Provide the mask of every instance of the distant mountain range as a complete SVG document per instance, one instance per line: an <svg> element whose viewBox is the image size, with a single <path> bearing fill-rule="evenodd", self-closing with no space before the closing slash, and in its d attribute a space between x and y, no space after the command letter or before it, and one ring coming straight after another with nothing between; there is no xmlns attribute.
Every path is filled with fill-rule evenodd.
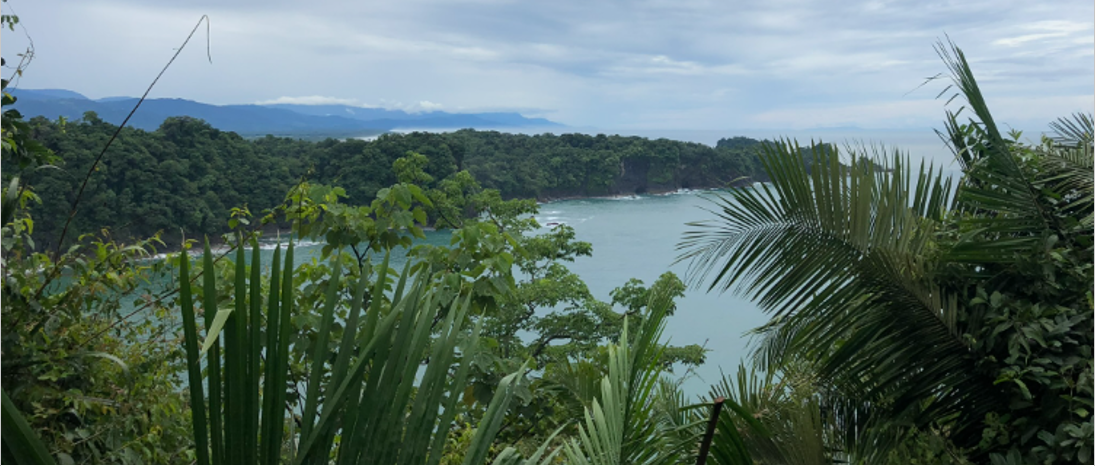
<svg viewBox="0 0 1095 466"><path fill-rule="evenodd" d="M564 125L541 118L528 118L516 113L495 112L487 113L451 113L438 111L415 113L378 108L367 108L344 105L311 105L289 104L253 105L212 105L184 99L146 99L128 123L133 127L148 130L156 130L166 118L174 116L188 116L204 120L216 128L246 135L283 135L376 133L396 129L458 129L465 128L486 129L560 127ZM80 119L86 111L95 111L102 120L115 124L120 124L139 99L131 97L110 97L94 100L73 91L61 89L18 89L10 92L18 101L13 105L27 118L40 115L53 119L63 116L69 119Z"/></svg>

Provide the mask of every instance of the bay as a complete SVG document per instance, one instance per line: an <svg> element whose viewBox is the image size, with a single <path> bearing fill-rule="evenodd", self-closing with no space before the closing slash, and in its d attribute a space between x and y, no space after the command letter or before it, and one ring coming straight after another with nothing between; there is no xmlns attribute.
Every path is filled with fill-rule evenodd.
<svg viewBox="0 0 1095 466"><path fill-rule="evenodd" d="M649 285L667 270L686 280L687 264L675 262L680 252L675 248L688 228L687 222L710 219L713 215L702 209L714 206L698 191L684 191L660 195L628 195L611 198L572 199L541 204L537 220L547 228L552 223L566 224L574 227L578 240L590 242L593 247L593 257L583 257L566 265L584 280L595 298L610 303L610 292L634 277ZM678 367L675 375L684 376L683 387L686 394L694 398L705 395L710 385L716 383L723 373L733 374L742 362L749 362L752 341L747 332L767 322L767 316L750 300L731 294L705 291L707 283L689 283L690 287L678 301L676 314L668 319L665 337L674 345L699 344L708 349L706 364L685 375ZM800 132L779 133L753 132L748 136L763 138L790 137L803 141L812 139L846 143L886 144L889 149L901 149L915 160L922 159L953 172L953 158L931 130L897 132L829 130L813 136ZM717 139L742 132L712 131L605 131L609 133L684 140L713 145ZM322 244L304 242L297 246L297 263L316 260ZM449 231L426 232L426 238L415 244L447 244L450 237ZM392 265L400 269L406 261L405 250L393 250ZM263 261L268 264L272 256L273 238L268 238L263 245ZM591 133L602 132L594 130L579 131Z"/></svg>
<svg viewBox="0 0 1095 466"><path fill-rule="evenodd" d="M567 266L582 278L597 299L610 302L609 292L632 278L638 278L648 285L666 271L672 271L682 279L686 279L687 263L675 263L679 253L675 247L688 227L687 222L707 219L713 216L701 208L713 206L699 192L692 191L657 195L559 201L541 205L538 220L543 224L554 222L570 225L575 229L577 239L590 242L594 248L592 257L581 257ZM705 395L708 387L720 379L722 370L731 375L736 371L739 363L749 357L749 338L744 334L767 321L767 317L753 302L731 294L709 293L704 288L690 287L677 302L677 311L668 320L665 335L673 345L701 344L708 349L707 362L684 380L683 388L689 396Z"/></svg>
<svg viewBox="0 0 1095 466"><path fill-rule="evenodd" d="M678 253L675 247L688 227L685 223L710 218L711 214L700 208L712 206L698 190L667 194L567 200L541 204L537 218L545 233L552 223L571 225L575 230L577 239L592 243L594 255L564 264L583 279L596 299L611 302L610 292L634 277L650 286L663 272L672 271L682 279L686 279L687 263L675 263ZM748 300L729 294L712 293L690 286L683 298L678 299L676 313L668 319L665 337L674 345L700 344L709 350L706 363L688 374L678 367L674 376L684 376L683 389L692 397L705 395L709 386L719 380L722 371L733 374L740 362L749 358L749 339L744 333L766 322L767 318L757 306ZM296 264L318 260L322 244L304 241L296 246ZM448 244L450 231L428 231L425 238L415 244ZM276 239L268 236L261 245L263 264L270 264ZM397 249L392 252L392 266L401 269L406 262L405 250ZM174 283L168 276L153 281L165 290ZM283 246L287 238L281 237Z"/></svg>
<svg viewBox="0 0 1095 466"><path fill-rule="evenodd" d="M574 228L578 240L590 242L594 248L592 257L581 257L566 266L582 278L595 298L607 302L611 301L610 292L635 277L650 286L663 272L671 271L682 279L686 279L687 263L676 263L679 252L675 247L688 227L687 222L708 219L712 215L701 208L713 205L698 190L668 194L567 200L541 204L537 219L545 232L551 223L565 224ZM693 285L678 302L675 314L668 319L665 336L674 345L700 344L709 350L706 363L687 374L679 367L674 376L684 376L682 387L687 395L694 397L705 395L709 386L719 380L722 372L733 374L741 361L749 359L750 339L745 333L767 321L767 317L753 302L731 294L710 293ZM298 261L316 258L322 246L305 243L297 248ZM418 244L447 244L449 231L430 232ZM393 266L402 267L406 260L402 250L396 249L392 257ZM269 263L271 251L266 250L262 260Z"/></svg>

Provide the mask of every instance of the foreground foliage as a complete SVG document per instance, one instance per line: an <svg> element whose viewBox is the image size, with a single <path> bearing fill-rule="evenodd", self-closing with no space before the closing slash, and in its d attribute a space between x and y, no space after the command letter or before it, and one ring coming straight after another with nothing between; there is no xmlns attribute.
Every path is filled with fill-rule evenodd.
<svg viewBox="0 0 1095 466"><path fill-rule="evenodd" d="M833 402L824 411L851 410L832 420L834 430L850 432L828 447L849 452L858 462L911 461L908 442L938 436L949 451L943 460L1042 463L1068 462L1089 463L1092 457L1092 185L1091 119L1078 118L1072 139L1029 146L999 133L961 50L940 43L939 52L951 70L955 90L967 100L968 123L960 125L959 112L948 113L947 135L964 172L956 187L941 169L911 167L906 156L883 154L865 163L854 151L850 170L840 169L836 151L816 151L812 170L805 169L792 143L770 146L762 159L773 183L715 199L717 220L701 224L682 243L699 279L710 283L709 290L736 290L752 297L774 317L762 330L758 361L770 372L806 367L817 377L819 400ZM833 401L821 396L831 390L838 396Z"/></svg>
<svg viewBox="0 0 1095 466"><path fill-rule="evenodd" d="M337 257L327 289L301 412L295 413L286 402L291 318L295 313L293 296L297 287L293 270L293 245L289 243L283 273L279 250L275 250L267 294L262 291L259 248L254 246L248 281L243 248L238 248L233 303L218 310L215 279L211 273L204 278L206 329L204 338L199 337L189 284L188 258L185 251L180 258L180 279L195 438L199 463L279 463L285 458L294 462L367 464L386 463L437 463L444 452L446 438L463 401L469 367L478 349L479 325L469 334L464 328L471 300L457 295L448 306L428 271L409 278L410 263L398 277L392 276L386 259L375 271L375 278L363 272L356 281L342 281ZM465 462L483 463L511 396L515 373L502 379L465 454ZM328 340L341 290L353 288L342 338L338 342ZM202 360L207 371L208 398L203 392ZM206 270L211 270L211 252L205 248ZM423 373L421 369L422 355L429 355Z"/></svg>
<svg viewBox="0 0 1095 466"><path fill-rule="evenodd" d="M189 119L169 119L157 133L123 132L122 144L146 163L163 149L182 193L162 193L165 205L124 204L153 222L121 232L125 236L183 224L201 232L231 231L226 252L216 254L207 239L199 263L190 261L192 242L178 236L183 251L165 262L152 260L159 236L123 247L108 232L77 237L71 248L40 248L34 229L83 231L108 219L101 209L66 211L54 192L45 197L45 222L35 226L36 186L54 190L56 156L35 138L91 144L111 129L90 114L69 139L63 123L26 123L11 109L4 114L3 266L4 462L367 463L625 464L897 462L1089 463L1092 455L1092 135L1089 115L1054 122L1059 137L1030 146L998 131L960 49L940 45L939 50L973 116L966 124L949 112L946 133L964 172L958 181L931 167L914 168L902 154L853 149L843 157L829 144L802 148L788 140L739 158L758 142L738 138L720 141L714 155L687 144L603 136L519 136L463 131L448 135L387 136L376 141L306 143L272 138L249 142ZM717 220L703 224L682 243L697 281L748 294L774 317L759 333L756 367L742 367L711 388L708 400L691 405L672 369L704 362L703 348L668 346L660 337L685 285L669 272L648 286L635 279L614 290L610 302L596 300L564 263L593 252L569 227L540 228L535 201L505 197L677 186L694 182L697 167L711 176L760 170L758 162L771 183L715 198ZM115 200L117 185L164 190L141 173L107 163L105 177L93 177L94 207ZM294 239L265 266L256 241L259 228L289 225ZM346 174L347 189L296 179L308 168L283 161L295 150L316 150L313 176L321 181ZM267 185L249 186L220 178L236 167L268 175ZM428 224L453 229L448 245L416 245ZM297 263L294 240L322 241L320 257ZM172 289L152 290L146 280L177 272ZM239 166L227 166L210 144L231 146ZM392 251L402 248L409 259L400 273L390 266ZM261 152L275 149L286 158L274 163ZM261 210L226 206L253 199Z"/></svg>

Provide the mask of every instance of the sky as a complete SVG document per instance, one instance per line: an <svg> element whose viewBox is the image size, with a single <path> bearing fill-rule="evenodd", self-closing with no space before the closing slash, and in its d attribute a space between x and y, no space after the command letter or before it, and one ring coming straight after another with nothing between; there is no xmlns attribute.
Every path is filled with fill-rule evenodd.
<svg viewBox="0 0 1095 466"><path fill-rule="evenodd" d="M11 64L33 39L34 58L17 86L28 89L65 88L93 98L140 95L204 14L210 18L207 37L204 24L150 95L218 104L272 103L337 103L418 111L441 110L453 112L512 111L577 127L716 130L746 128L795 130L838 127L914 129L942 127L946 80L924 81L946 70L932 46L948 36L965 51L996 120L1020 129L1040 130L1054 118L1095 108L1095 5L1091 0L833 1L771 0L754 1L434 0L369 1L283 0L183 1L9 0L3 11L20 15L22 27L2 33L2 54Z"/></svg>

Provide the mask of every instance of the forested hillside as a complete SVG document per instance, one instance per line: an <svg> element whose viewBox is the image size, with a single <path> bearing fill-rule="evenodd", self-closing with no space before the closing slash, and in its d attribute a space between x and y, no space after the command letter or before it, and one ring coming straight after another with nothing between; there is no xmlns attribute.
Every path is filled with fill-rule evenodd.
<svg viewBox="0 0 1095 466"><path fill-rule="evenodd" d="M765 180L756 153L761 141L740 137L721 141L716 148L696 143L617 136L573 134L533 136L486 131L463 130L449 133L386 134L374 141L330 139L318 142L272 137L246 139L234 133L221 131L198 119L169 117L155 132L125 128L89 181L87 195L74 220L74 230L87 232L106 225L118 239L145 237L161 230L170 239L182 229L191 234L212 234L224 231L231 206L247 205L255 213L279 204L286 191L301 179L344 186L351 203L368 204L377 191L398 181L392 163L412 151L428 157L424 172L439 182L465 169L485 188L497 188L505 198L553 198L661 192L679 189L722 187L741 179ZM31 121L35 137L65 160L63 167L37 170L29 180L43 199L43 214L35 228L35 237L43 246L55 241L88 168L117 127L89 113L82 120L60 123L37 117Z"/></svg>

